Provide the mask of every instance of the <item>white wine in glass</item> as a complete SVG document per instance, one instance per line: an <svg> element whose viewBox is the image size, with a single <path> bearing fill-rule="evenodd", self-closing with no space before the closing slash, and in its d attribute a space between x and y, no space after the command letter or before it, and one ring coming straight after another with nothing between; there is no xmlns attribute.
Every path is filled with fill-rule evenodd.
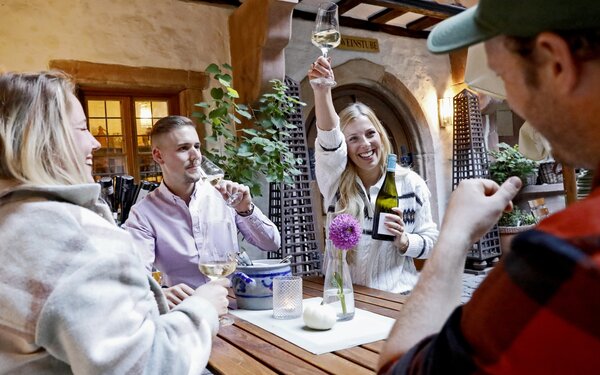
<svg viewBox="0 0 600 375"><path fill-rule="evenodd" d="M323 57L326 58L330 49L335 48L340 44L341 38L339 30L338 12L338 8L336 4L331 2L321 3L318 9L314 28L312 34L311 40L314 45L321 50ZM336 82L332 78L326 77L311 79L311 83L326 86L335 86Z"/></svg>
<svg viewBox="0 0 600 375"><path fill-rule="evenodd" d="M201 167L203 174L203 178L213 186L218 186L224 178L224 171L219 167L207 158L203 156L202 158ZM237 192L236 193L229 195L226 200L227 206L234 207L239 204L243 197L241 193Z"/></svg>
<svg viewBox="0 0 600 375"><path fill-rule="evenodd" d="M211 280L214 280L228 276L235 271L237 265L236 256L236 249L234 244L233 231L231 227L232 223L228 221L219 221L203 223L202 230L202 238L203 244L201 247L199 254L198 266L199 270ZM226 316L221 316L219 320L221 326L225 326L233 324L233 320Z"/></svg>
<svg viewBox="0 0 600 375"><path fill-rule="evenodd" d="M212 280L227 276L234 272L236 268L236 261L225 260L227 261L219 261L203 263L199 263L199 267L200 271Z"/></svg>

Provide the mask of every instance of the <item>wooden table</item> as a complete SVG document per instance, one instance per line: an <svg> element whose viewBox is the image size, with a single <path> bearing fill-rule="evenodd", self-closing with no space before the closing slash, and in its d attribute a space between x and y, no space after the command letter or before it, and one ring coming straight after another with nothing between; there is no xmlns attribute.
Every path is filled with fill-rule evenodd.
<svg viewBox="0 0 600 375"><path fill-rule="evenodd" d="M214 342L208 366L209 370L216 374L351 374L371 374L375 371L378 359L378 355L384 341L383 340L355 347L319 355L313 354L283 339L248 322L230 314L235 321L234 325L220 328L218 336ZM407 297L405 296L360 286L354 286L355 307L390 317L395 317L397 312L402 306ZM303 288L304 298L322 296L323 284L323 277L311 277L303 279ZM236 308L234 295L230 295L230 309Z"/></svg>

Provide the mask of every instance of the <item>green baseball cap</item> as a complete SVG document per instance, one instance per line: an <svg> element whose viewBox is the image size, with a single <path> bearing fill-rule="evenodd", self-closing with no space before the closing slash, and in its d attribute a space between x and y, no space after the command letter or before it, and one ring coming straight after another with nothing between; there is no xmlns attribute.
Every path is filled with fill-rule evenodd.
<svg viewBox="0 0 600 375"><path fill-rule="evenodd" d="M428 49L434 53L444 53L463 48L489 39L499 35L504 35L520 37L532 37L543 31L563 31L600 28L600 2L596 0L480 0L478 5L462 12L437 24L430 33L427 42Z"/></svg>

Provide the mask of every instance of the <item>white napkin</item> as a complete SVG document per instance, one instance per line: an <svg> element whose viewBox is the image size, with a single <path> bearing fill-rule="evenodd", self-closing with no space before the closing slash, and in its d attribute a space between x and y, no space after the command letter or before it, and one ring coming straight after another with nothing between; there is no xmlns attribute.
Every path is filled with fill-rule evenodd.
<svg viewBox="0 0 600 375"><path fill-rule="evenodd" d="M305 326L302 317L288 320L280 320L272 318L272 310L261 310L257 311L245 310L230 310L230 313L280 337L316 355L353 347L387 338L395 321L394 319L360 309L356 309L354 318L349 321L338 321L331 330L323 331L313 330ZM317 297L303 300L303 307L321 302L322 298Z"/></svg>

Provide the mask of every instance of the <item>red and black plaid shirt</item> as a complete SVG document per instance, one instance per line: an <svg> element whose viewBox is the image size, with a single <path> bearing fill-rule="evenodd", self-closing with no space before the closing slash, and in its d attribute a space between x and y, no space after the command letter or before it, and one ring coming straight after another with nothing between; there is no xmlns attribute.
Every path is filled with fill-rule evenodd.
<svg viewBox="0 0 600 375"><path fill-rule="evenodd" d="M388 368L391 374L600 374L600 189L596 188L592 195L541 222L536 229L518 235L512 243L513 249L490 274L474 294L470 302L454 311L439 334L426 338Z"/></svg>

